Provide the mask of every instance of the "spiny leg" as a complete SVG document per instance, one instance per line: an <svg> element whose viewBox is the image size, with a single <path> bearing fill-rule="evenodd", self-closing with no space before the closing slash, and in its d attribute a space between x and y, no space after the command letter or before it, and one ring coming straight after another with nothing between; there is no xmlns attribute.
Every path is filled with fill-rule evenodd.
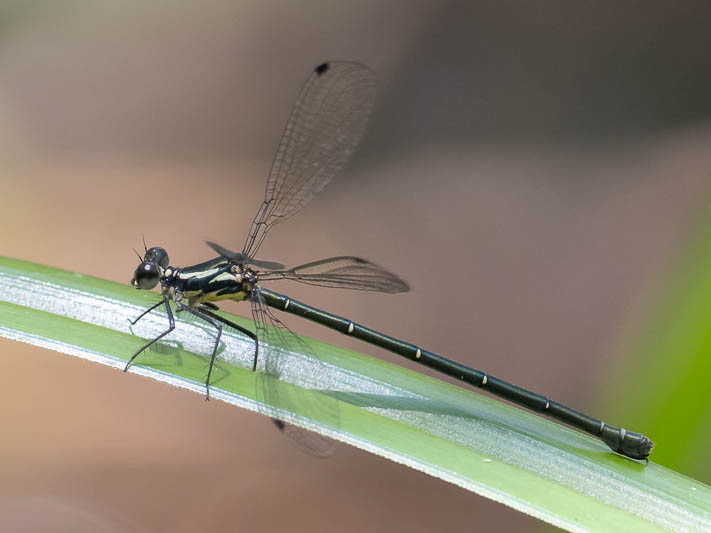
<svg viewBox="0 0 711 533"><path fill-rule="evenodd" d="M206 315L203 311L199 311L185 304L179 302L175 302L179 311L186 311L196 317L208 323L217 329L217 336L213 348L210 361L207 378L205 383L206 389L206 401L209 401L209 385L210 377L222 333L222 325L217 321Z"/></svg>
<svg viewBox="0 0 711 533"><path fill-rule="evenodd" d="M258 337L260 330L264 338L266 337L265 332L266 327L264 318L265 310L265 306L264 301L259 292L260 291L253 291L251 297L251 310ZM259 356L258 343L255 352L253 367L252 371L256 371Z"/></svg>
<svg viewBox="0 0 711 533"><path fill-rule="evenodd" d="M164 303L163 300L161 300L139 315L135 320L127 319L131 325L134 325L146 315L155 309L159 306Z"/></svg>
<svg viewBox="0 0 711 533"><path fill-rule="evenodd" d="M224 318L201 306L200 312L215 320L216 320L244 334L253 340L255 344L255 362L253 366L253 370L256 370L256 363L259 344L257 336L255 333ZM211 359L208 372L208 384L209 382L210 376L215 358L216 353L213 353L213 357Z"/></svg>
<svg viewBox="0 0 711 533"><path fill-rule="evenodd" d="M169 322L169 328L164 332L138 350L129 360L124 368L124 372L126 372L136 357L145 350L162 338L167 335L175 329L175 322L172 311L169 304L169 298L165 295L162 301L155 305L138 317L134 323L146 314L157 307L161 304L165 305L166 310Z"/></svg>

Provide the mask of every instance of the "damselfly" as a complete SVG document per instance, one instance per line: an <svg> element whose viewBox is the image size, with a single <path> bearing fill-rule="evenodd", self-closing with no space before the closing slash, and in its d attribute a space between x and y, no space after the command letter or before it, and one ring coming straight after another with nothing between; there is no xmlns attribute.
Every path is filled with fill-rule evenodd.
<svg viewBox="0 0 711 533"><path fill-rule="evenodd" d="M410 288L399 277L368 261L357 257L333 257L287 269L282 264L255 258L270 228L293 216L330 182L345 164L361 138L374 101L376 85L373 73L361 64L346 62L330 62L318 66L307 80L296 102L286 126L267 181L265 198L254 219L242 251L238 254L212 242L207 243L220 256L209 261L186 268L171 267L165 249L157 247L146 249L142 262L135 271L132 284L140 289L150 290L160 283L162 300L139 316L134 323L161 305L165 307L169 324L168 329L136 352L127 363L126 370L140 353L170 333L176 324L168 301L174 299L177 310L186 312L214 326L217 331L205 382L208 399L211 376L224 323L250 337L255 343L253 370L261 357L265 360L264 371L278 377L278 346L295 342L288 335L270 308L300 316L345 334L373 344L599 438L614 451L635 459L646 459L654 444L645 436L612 426L556 402L485 373L455 362L434 353L262 287L260 282L284 279L320 286L391 293L407 292ZM228 299L250 301L256 333L229 321L213 312L218 309L214 302Z"/></svg>

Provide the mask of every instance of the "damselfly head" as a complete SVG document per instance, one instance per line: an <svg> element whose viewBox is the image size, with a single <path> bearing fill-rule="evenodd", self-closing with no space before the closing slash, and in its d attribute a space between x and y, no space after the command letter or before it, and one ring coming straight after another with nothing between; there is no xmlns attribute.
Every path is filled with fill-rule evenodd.
<svg viewBox="0 0 711 533"><path fill-rule="evenodd" d="M143 261L155 263L163 269L167 268L169 265L169 257L165 249L158 247L152 247L146 251Z"/></svg>
<svg viewBox="0 0 711 533"><path fill-rule="evenodd" d="M154 288L159 281L164 269L168 267L169 263L169 258L165 249L158 247L153 247L146 250L143 260L134 273L131 283L134 287L145 290L150 290Z"/></svg>

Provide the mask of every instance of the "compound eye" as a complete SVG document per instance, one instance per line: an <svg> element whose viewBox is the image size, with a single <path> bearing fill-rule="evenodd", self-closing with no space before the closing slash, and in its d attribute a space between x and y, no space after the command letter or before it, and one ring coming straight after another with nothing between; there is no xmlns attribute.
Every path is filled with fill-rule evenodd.
<svg viewBox="0 0 711 533"><path fill-rule="evenodd" d="M140 289L147 290L153 289L157 284L160 278L161 272L159 266L153 262L144 261L135 269L134 277L131 282L132 285Z"/></svg>
<svg viewBox="0 0 711 533"><path fill-rule="evenodd" d="M150 262L154 263L158 265L165 270L169 265L169 258L166 250L160 247L152 247L146 251L144 258L144 262Z"/></svg>

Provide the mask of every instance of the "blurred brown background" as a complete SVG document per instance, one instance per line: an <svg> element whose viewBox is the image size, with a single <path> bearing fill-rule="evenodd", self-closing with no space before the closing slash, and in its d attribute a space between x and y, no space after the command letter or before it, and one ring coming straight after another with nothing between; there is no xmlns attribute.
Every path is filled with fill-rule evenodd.
<svg viewBox="0 0 711 533"><path fill-rule="evenodd" d="M167 248L175 265L193 264L210 256L205 237L238 248L260 201L273 152L301 83L316 64L329 59L353 59L371 66L380 76L380 96L365 139L346 171L300 215L271 234L260 255L292 264L339 254L363 255L400 274L413 285L413 293L394 297L286 287L296 297L419 344L586 411L609 392L604 385L621 341L642 325L688 235L709 203L711 83L707 2L444 2L440 1L270 2L245 1L33 2L0 1L0 253L127 283L142 239ZM537 530L539 522L432 478L344 446L326 462L305 456L278 435L262 417L182 391L65 356L3 340L0 344L0 529L7 531L193 531L197 530L392 531ZM391 357L294 318L288 322L297 331L386 358ZM636 425L594 412L614 424Z"/></svg>

